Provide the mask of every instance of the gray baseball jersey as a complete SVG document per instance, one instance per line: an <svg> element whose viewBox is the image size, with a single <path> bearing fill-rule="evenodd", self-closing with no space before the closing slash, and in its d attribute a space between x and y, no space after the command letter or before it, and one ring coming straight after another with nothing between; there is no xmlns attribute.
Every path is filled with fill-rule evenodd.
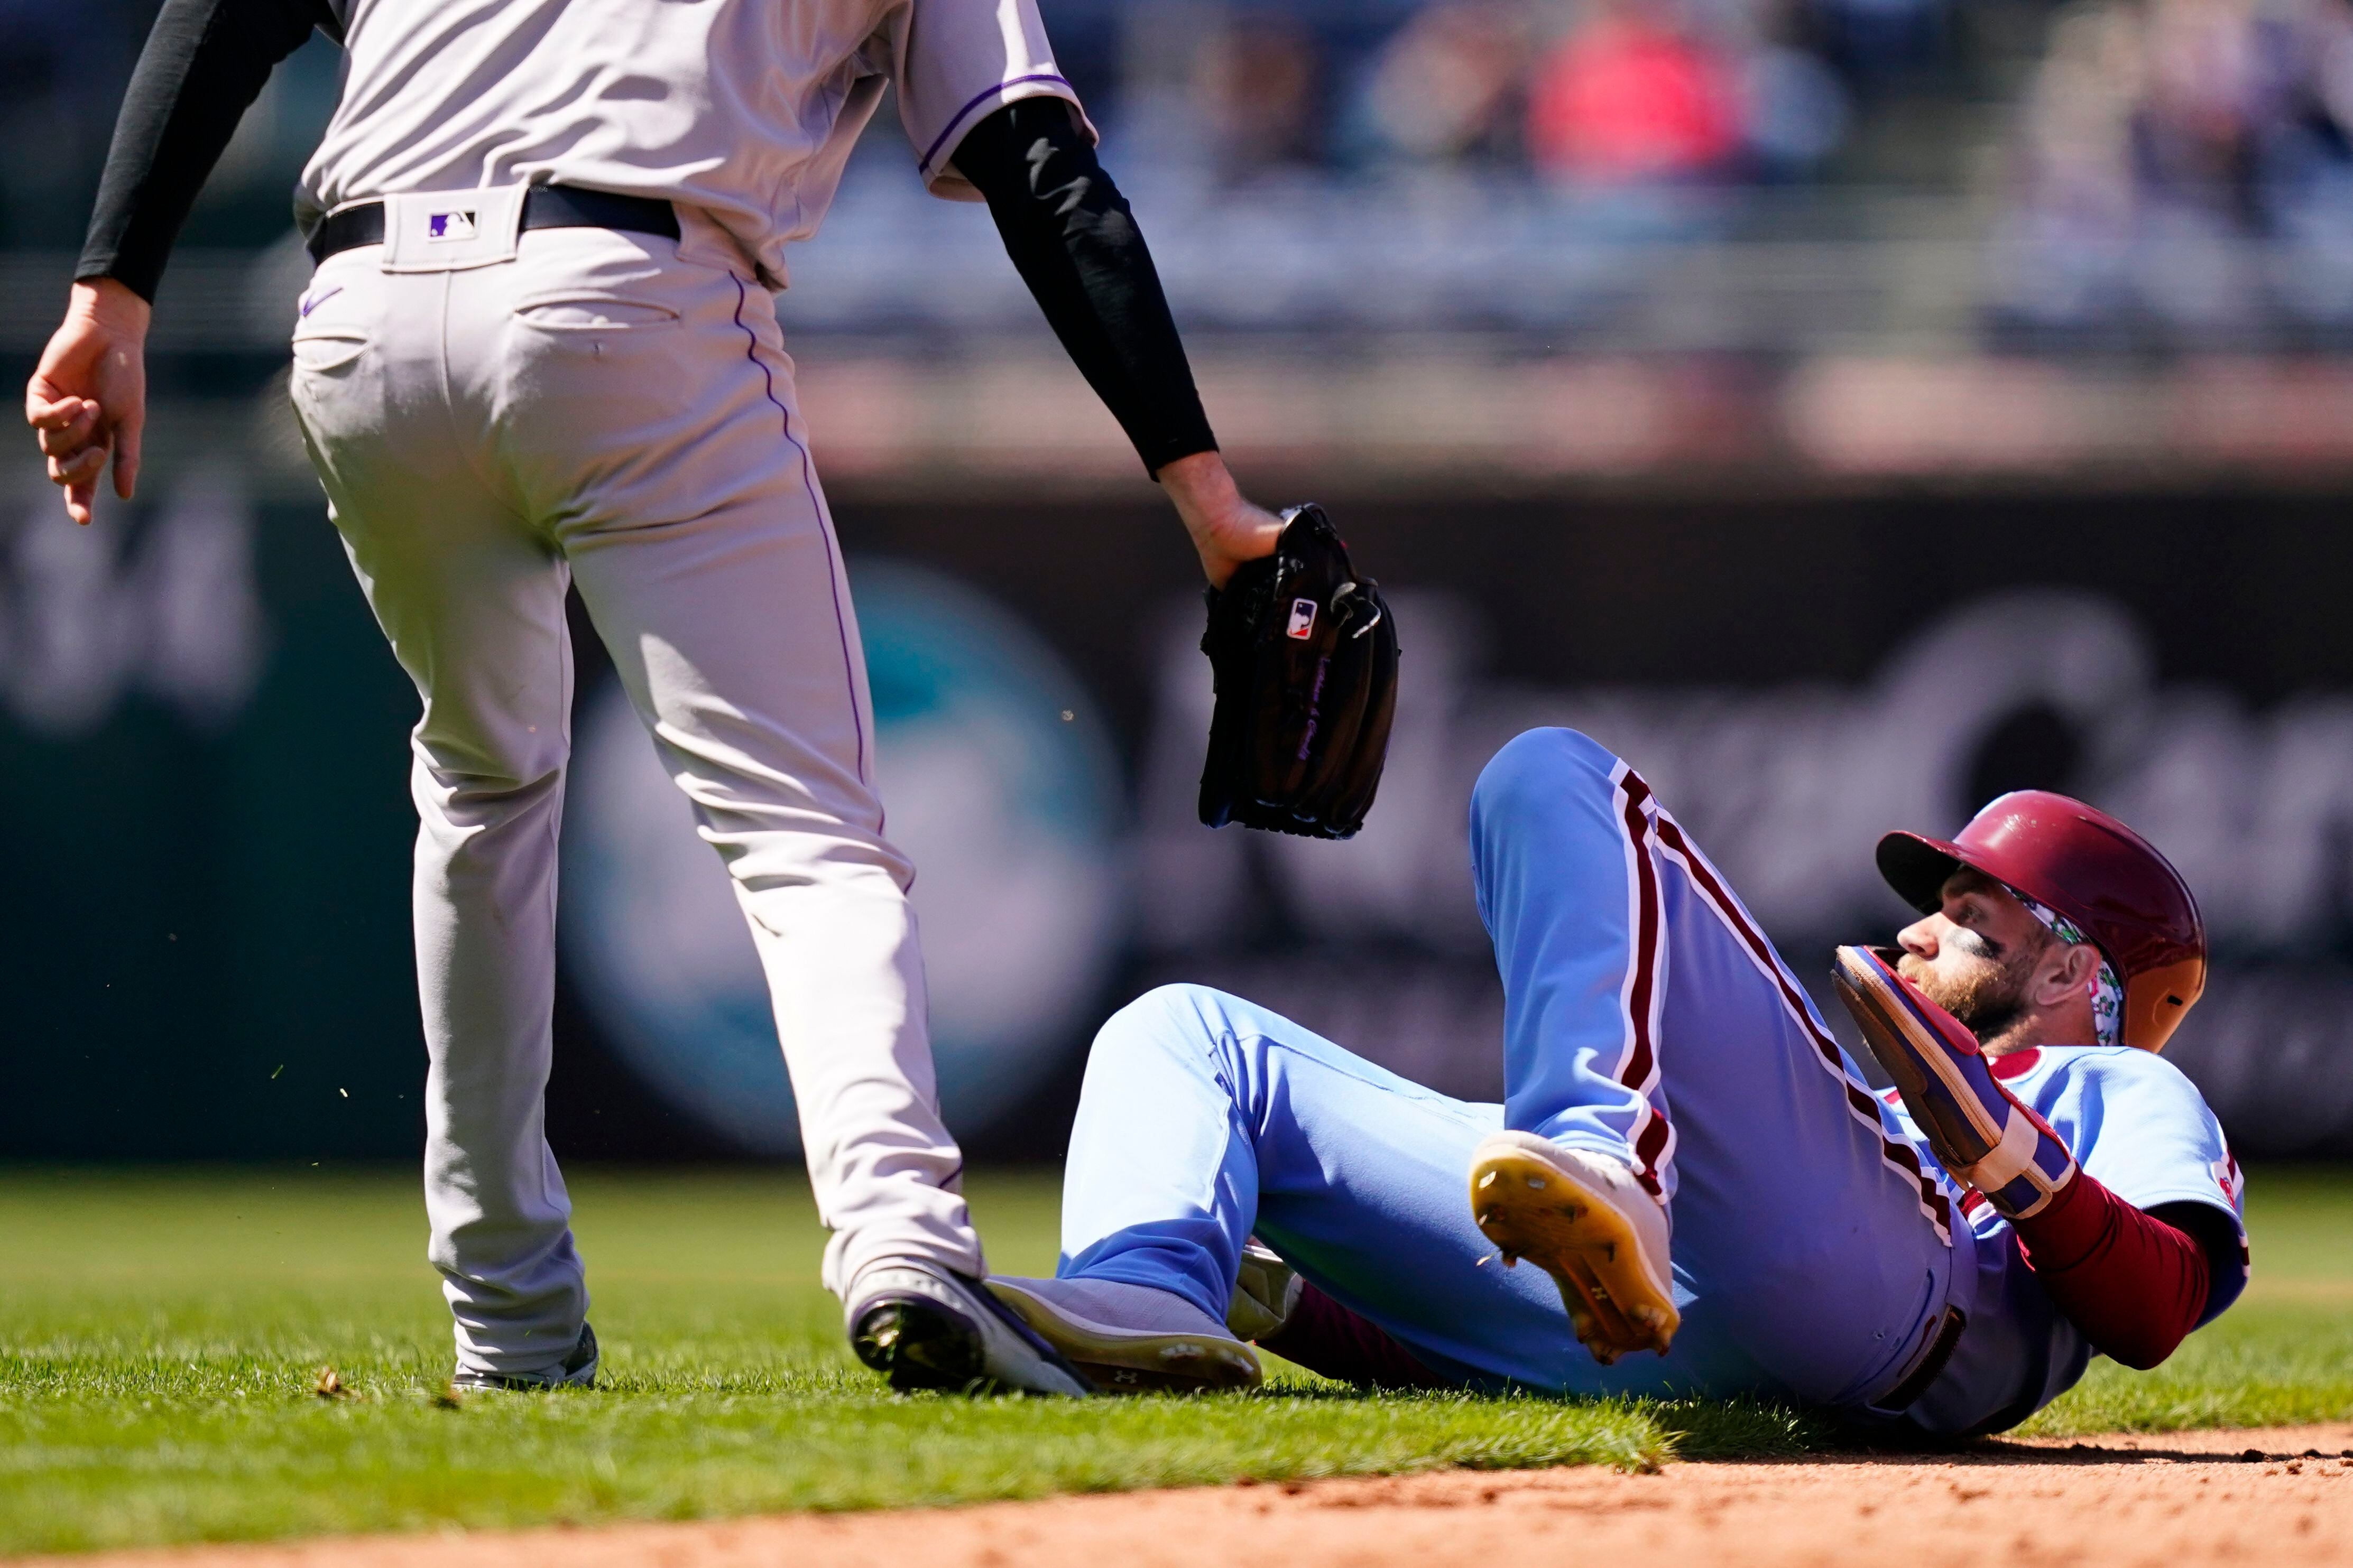
<svg viewBox="0 0 2353 1568"><path fill-rule="evenodd" d="M817 230L856 137L893 83L922 177L942 195L986 195L1016 267L1152 470L1215 447L1143 240L1050 55L1032 0L165 0L126 107L77 276L117 279L152 300L171 240L241 109L316 26L336 33L348 51L342 100L298 196L308 217L362 205L375 221L308 228L322 265L295 309L291 401L366 596L423 701L413 740L417 966L426 1038L426 1200L463 1378L540 1382L594 1375L585 1275L543 1116L555 980L555 868L572 689L566 590L577 588L657 748L728 870L768 978L819 1210L833 1231L823 1274L859 1322L866 1279L987 1270L957 1182L963 1160L938 1111L907 862L885 836L857 623L773 303L785 243ZM531 186L545 184L652 198L615 222L525 226Z"/></svg>
<svg viewBox="0 0 2353 1568"><path fill-rule="evenodd" d="M1077 98L1057 68L1033 0L703 0L697 4L645 4L643 0L335 0L347 55L339 106L297 192L303 226L343 203L403 192L483 188L546 181L668 198L710 216L775 287L784 282L783 246L814 234L831 201L851 147L891 83L923 179L939 195L978 199L947 163L965 130L1000 105L1029 97Z"/></svg>

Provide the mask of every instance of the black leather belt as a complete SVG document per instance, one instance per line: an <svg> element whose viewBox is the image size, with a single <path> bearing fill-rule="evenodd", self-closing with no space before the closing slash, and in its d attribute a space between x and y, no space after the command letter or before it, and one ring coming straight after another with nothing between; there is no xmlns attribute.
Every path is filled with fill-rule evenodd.
<svg viewBox="0 0 2353 1568"><path fill-rule="evenodd" d="M545 184L532 186L524 195L520 227L524 230L566 227L596 227L649 234L675 240L681 235L675 209L669 200ZM305 243L315 263L345 250L385 241L384 204L369 202L343 207L325 216Z"/></svg>
<svg viewBox="0 0 2353 1568"><path fill-rule="evenodd" d="M1922 1350L1900 1382L1878 1401L1866 1407L1870 1414L1883 1416L1897 1416L1917 1402L1946 1368L1967 1327L1967 1314L1958 1307L1947 1307L1940 1321L1925 1333Z"/></svg>

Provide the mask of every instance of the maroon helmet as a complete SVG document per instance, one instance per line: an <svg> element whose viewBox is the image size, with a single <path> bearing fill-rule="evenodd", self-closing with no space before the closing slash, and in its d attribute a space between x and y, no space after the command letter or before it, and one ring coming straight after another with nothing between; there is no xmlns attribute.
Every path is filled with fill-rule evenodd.
<svg viewBox="0 0 2353 1568"><path fill-rule="evenodd" d="M2072 920L2108 959L2125 990L2120 1035L2125 1045L2160 1052L2206 984L2207 946L2201 916L2189 888L2172 866L2134 830L2095 808L2052 792L2027 790L2003 795L1984 806L1951 842L1895 831L1880 839L1875 860L1884 879L1905 901L1926 914L1940 909L1942 885L1959 866L1968 865Z"/></svg>

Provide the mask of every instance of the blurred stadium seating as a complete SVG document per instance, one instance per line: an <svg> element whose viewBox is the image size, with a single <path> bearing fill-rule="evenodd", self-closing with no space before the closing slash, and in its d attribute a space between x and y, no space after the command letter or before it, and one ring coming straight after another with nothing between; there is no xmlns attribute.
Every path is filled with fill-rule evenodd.
<svg viewBox="0 0 2353 1568"><path fill-rule="evenodd" d="M1163 540L1129 448L1050 340L979 208L928 199L886 106L779 305L849 550L941 567L1011 605L1070 661L1125 771L1127 821L1101 870L1127 890L1069 1018L1152 978L1226 978L1453 1088L1487 1083L1493 984L1453 905L1455 799L1499 719L1599 721L1640 742L1783 940L1810 944L1885 917L1849 838L1890 812L1944 827L2000 783L2064 783L2163 821L2215 898L2230 973L2182 1048L2251 1150L2353 1152L2352 636L2342 625L2341 504L2353 460L2353 2L2315 0L1039 0L1167 283L1220 437L1254 489L1334 499L1392 584L1424 590L1407 649L1435 773L1404 770L1345 875L1306 850L1202 839L1181 809L1191 751L1185 562L1119 539ZM409 1069L399 732L411 708L337 560L283 395L284 339L306 266L287 193L334 99L338 53L319 38L279 71L200 203L159 301L148 495L87 548L56 530L28 449L0 463L0 837L33 893L0 919L0 966L29 1037L71 1041L0 1117L0 1152L396 1152L410 1141ZM0 360L20 381L56 320L113 110L155 0L0 0ZM2047 606L2033 669L1920 744L1919 767L1858 794L1822 771L1876 733L1906 654L2028 602ZM629 1154L762 1146L693 1121L655 1131L607 1020L571 996L555 1121L568 1146ZM170 1113L206 1051L308 1108L287 1121L258 1089L195 1131ZM114 1054L178 1077L132 1105ZM1050 1125L1068 1072L1038 1089L1029 1125ZM2119 694L2108 708L2068 706L2087 682Z"/></svg>
<svg viewBox="0 0 2353 1568"><path fill-rule="evenodd" d="M2327 356L2353 326L2353 7L2330 0L1046 0L1060 47L1135 204L1236 447L1269 465L1399 479L1482 472L1517 482L1715 467L1879 473L2307 469L2353 467L2353 384ZM1126 475L1118 437L1059 362L979 212L926 199L887 110L859 151L828 230L799 257L783 310L806 363L828 369L808 394L837 477L909 484L1042 473L1081 486ZM28 355L47 330L145 3L0 7L0 144L23 152L0 169L0 351ZM202 397L260 389L302 271L284 196L334 93L335 50L319 39L279 73L206 195L169 283L157 342L185 371L169 388ZM235 434L299 489L297 454L264 423ZM1041 400L1051 412L1008 433L987 411ZM165 427L217 449L221 411Z"/></svg>

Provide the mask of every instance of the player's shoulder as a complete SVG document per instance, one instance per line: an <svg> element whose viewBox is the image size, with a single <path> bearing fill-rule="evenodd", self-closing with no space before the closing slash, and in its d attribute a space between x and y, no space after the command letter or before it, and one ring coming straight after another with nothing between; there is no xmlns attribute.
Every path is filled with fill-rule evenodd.
<svg viewBox="0 0 2353 1568"><path fill-rule="evenodd" d="M2116 1045L2111 1047L2040 1047L2037 1060L2011 1087L2035 1100L2068 1099L2080 1102L2098 1102L2119 1108L2129 1105L2147 1110L2209 1118L2212 1115L2199 1087L2179 1067L2149 1050Z"/></svg>
<svg viewBox="0 0 2353 1568"><path fill-rule="evenodd" d="M2195 1093L2195 1086L2180 1068L2156 1053L2142 1048L2120 1046L2038 1047L2022 1053L2036 1059L2022 1070L2037 1074L2046 1072L2117 1081L2178 1085Z"/></svg>
<svg viewBox="0 0 2353 1568"><path fill-rule="evenodd" d="M2081 1142L2075 1152L2087 1172L2143 1209L2168 1202L2197 1201L2235 1211L2242 1182L2219 1120L2195 1083L2177 1065L2144 1049L2123 1047L2046 1047L2031 1082L2013 1083L2012 1089ZM2195 1155L2197 1170L2179 1163L2182 1155Z"/></svg>

